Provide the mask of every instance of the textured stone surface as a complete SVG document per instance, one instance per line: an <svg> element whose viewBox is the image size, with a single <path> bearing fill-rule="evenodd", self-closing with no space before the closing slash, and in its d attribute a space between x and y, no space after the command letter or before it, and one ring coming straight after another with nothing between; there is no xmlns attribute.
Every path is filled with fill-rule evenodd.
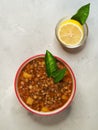
<svg viewBox="0 0 98 130"><path fill-rule="evenodd" d="M97 41L98 35L98 18L97 14L98 10L98 1L88 0L91 4L91 9L89 17L87 22L89 29L89 33L86 45L82 50L75 53L70 53L64 50L60 44L57 41L55 37L55 27L57 23L62 17L74 14L79 7L89 2L86 0L83 2L80 0L46 0L0 0L0 130L5 130L9 129L10 130L98 130L98 39ZM76 95L71 106L65 111L55 116L47 117L40 117L32 114L26 111L19 103L16 97L14 90L14 80L16 72L21 63L28 58L36 54L45 53L46 49L50 50L54 54L64 59L72 68L75 74L77 83L77 88Z"/></svg>

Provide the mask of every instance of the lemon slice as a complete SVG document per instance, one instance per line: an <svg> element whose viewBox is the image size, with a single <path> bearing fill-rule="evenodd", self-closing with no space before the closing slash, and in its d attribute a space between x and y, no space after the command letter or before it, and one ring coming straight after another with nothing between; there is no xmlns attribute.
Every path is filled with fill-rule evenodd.
<svg viewBox="0 0 98 130"><path fill-rule="evenodd" d="M59 24L57 32L58 38L61 43L68 45L74 45L72 46L79 44L82 40L84 35L84 31L83 27L78 21L71 19L64 21Z"/></svg>

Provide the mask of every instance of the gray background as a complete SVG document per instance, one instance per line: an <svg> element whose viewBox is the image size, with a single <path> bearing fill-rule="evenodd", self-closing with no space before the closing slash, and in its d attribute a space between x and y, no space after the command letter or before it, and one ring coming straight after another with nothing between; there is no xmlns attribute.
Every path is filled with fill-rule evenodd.
<svg viewBox="0 0 98 130"><path fill-rule="evenodd" d="M98 68L98 14L98 0L85 0L84 2L81 0L21 0L0 0L0 130L50 130L97 130L98 128ZM46 49L50 50L54 54L64 59L72 68L75 74L77 83L77 89L75 97L71 106L65 111L55 116L49 117L42 117L34 115L25 110L20 104L17 99L14 90L14 80L16 72L21 63L31 56L38 54L45 53ZM90 14L87 21L89 29L89 35L87 40L86 45L82 50L75 53L70 53L64 50L60 44L57 41L55 37L55 27L57 23L62 17L69 16L73 15L79 7L90 2L91 4Z"/></svg>

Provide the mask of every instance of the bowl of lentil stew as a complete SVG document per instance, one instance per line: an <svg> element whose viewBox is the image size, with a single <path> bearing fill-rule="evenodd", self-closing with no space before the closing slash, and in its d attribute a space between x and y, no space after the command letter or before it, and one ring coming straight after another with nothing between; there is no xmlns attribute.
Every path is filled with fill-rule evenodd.
<svg viewBox="0 0 98 130"><path fill-rule="evenodd" d="M35 114L41 115L43 116L47 116L56 114L66 109L71 103L74 97L76 89L76 82L74 74L71 68L65 61L60 58L56 56L53 57L55 57L57 61L57 65L59 69L66 68L66 73L64 77L60 82L56 83L55 84L52 78L47 76L46 72L45 63L45 55L43 54L39 54L41 55L38 55L31 57L24 62L22 64L19 68L16 74L14 84L15 92L18 99L22 106L29 111Z"/></svg>

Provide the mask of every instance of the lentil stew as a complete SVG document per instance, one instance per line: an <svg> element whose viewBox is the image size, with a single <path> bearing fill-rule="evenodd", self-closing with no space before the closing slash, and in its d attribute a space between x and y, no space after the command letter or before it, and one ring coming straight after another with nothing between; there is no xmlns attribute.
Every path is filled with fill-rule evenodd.
<svg viewBox="0 0 98 130"><path fill-rule="evenodd" d="M45 65L45 61L44 57L37 57L27 63L22 69L19 73L17 81L17 90L20 97L25 104L32 109L36 111L43 112L48 112L53 111L61 107L65 104L66 104L70 97L72 93L73 87L73 81L72 76L70 72L63 62L57 60L57 65L59 69L61 69L66 68L66 72L64 77L60 82L56 83L54 83L54 80L50 77L47 76Z"/></svg>

